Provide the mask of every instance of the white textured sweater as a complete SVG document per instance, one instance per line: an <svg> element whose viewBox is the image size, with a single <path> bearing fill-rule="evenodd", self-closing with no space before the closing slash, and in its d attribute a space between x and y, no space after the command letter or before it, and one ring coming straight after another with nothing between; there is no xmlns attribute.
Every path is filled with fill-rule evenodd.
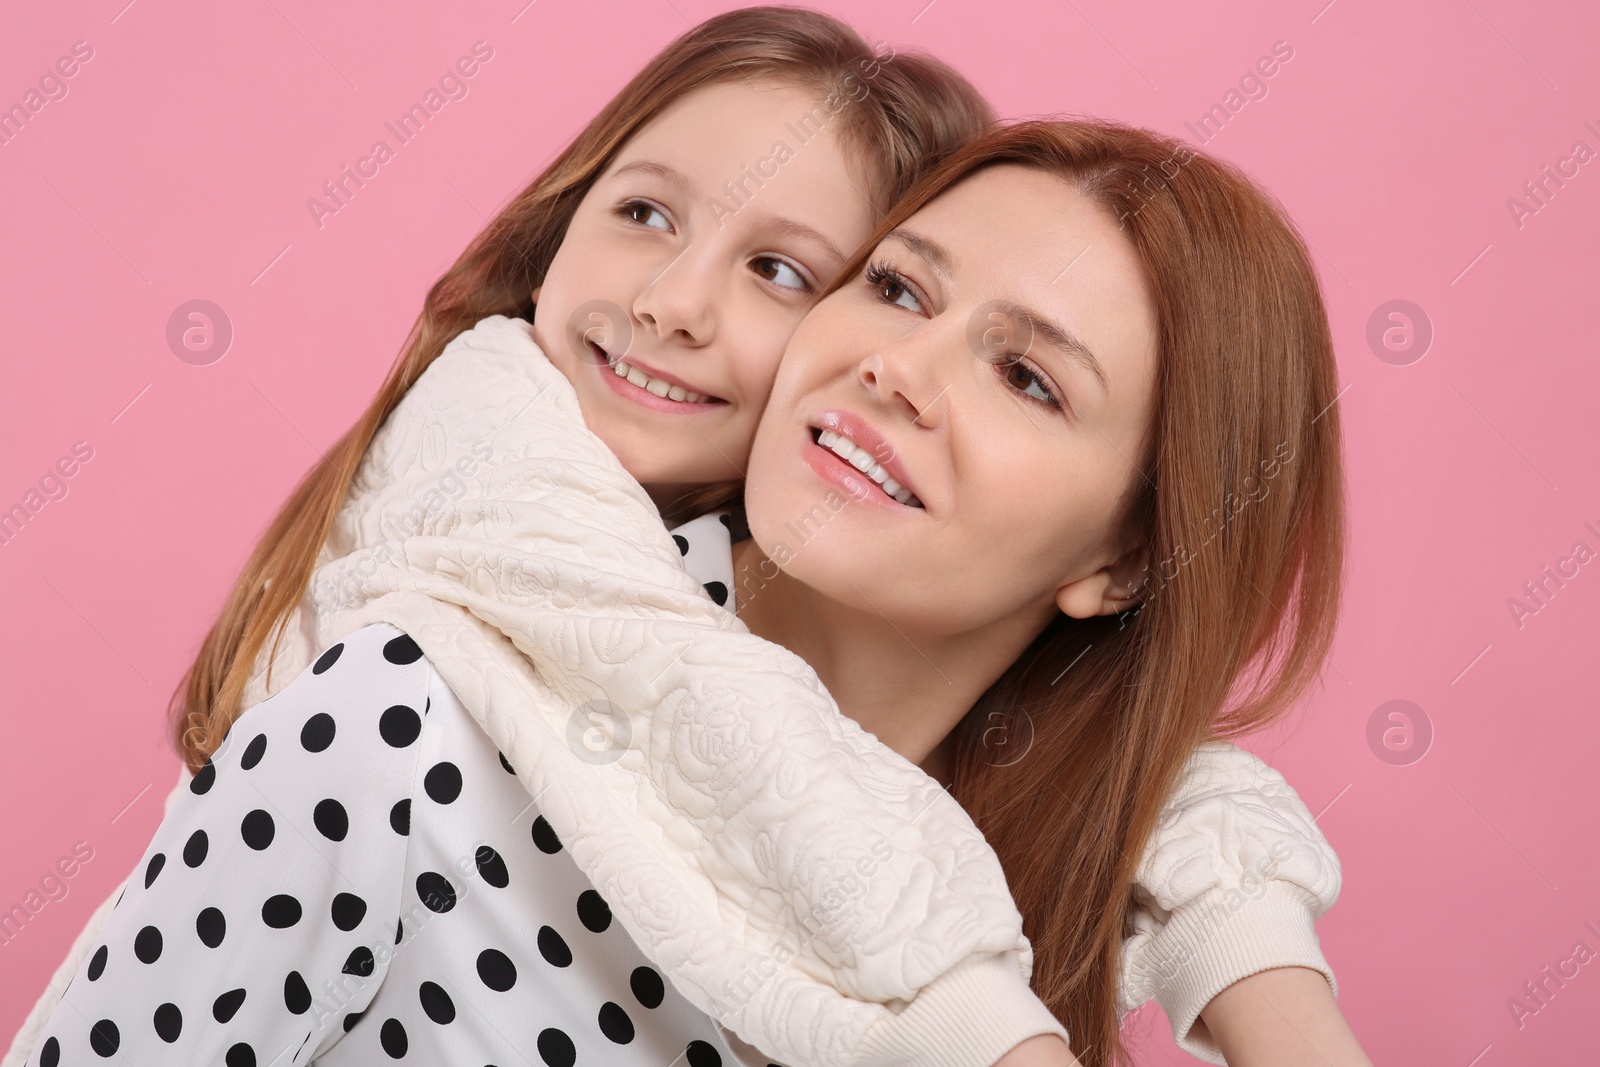
<svg viewBox="0 0 1600 1067"><path fill-rule="evenodd" d="M314 581L266 678L264 654L246 704L289 682L321 645L376 620L410 631L520 775L630 934L688 998L753 1044L792 1063L990 1063L1023 1037L1062 1030L1025 985L1032 955L994 856L963 812L932 780L842 716L803 661L757 639L700 591L644 493L584 425L571 387L538 352L526 323L493 316L456 339L409 393L368 451ZM1197 1011L1226 984L1267 967L1301 964L1330 974L1311 924L1338 896L1338 861L1283 778L1233 745L1201 747L1140 867L1140 910L1124 950L1123 1010L1158 997L1186 1048L1217 1063L1216 1050L1187 1038ZM627 708L633 735L622 758L601 767L586 761L567 737L574 713L603 695ZM840 900L845 873L870 855L875 869L859 899ZM749 993L751 973L772 974Z"/></svg>

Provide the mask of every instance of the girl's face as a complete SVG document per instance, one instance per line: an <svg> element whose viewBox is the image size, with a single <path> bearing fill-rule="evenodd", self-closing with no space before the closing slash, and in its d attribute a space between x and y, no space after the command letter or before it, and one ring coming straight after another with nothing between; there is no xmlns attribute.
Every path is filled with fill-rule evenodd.
<svg viewBox="0 0 1600 1067"><path fill-rule="evenodd" d="M927 633L962 634L1020 614L1042 628L1057 609L1080 618L1109 612L1107 600L1139 574L1143 556L1115 526L1114 506L1135 478L1152 416L1157 363L1156 317L1135 250L1110 216L1060 179L1034 168L1001 164L977 172L928 204L877 246L867 270L816 305L792 336L753 446L745 498L751 532L763 552L789 575L829 597ZM818 443L820 428L842 433L868 454L853 465Z"/></svg>
<svg viewBox="0 0 1600 1067"><path fill-rule="evenodd" d="M535 299L534 339L574 386L588 427L609 445L627 471L653 491L744 478L752 438L788 338L812 298L870 231L874 214L867 181L857 173L836 135L841 121L810 91L740 80L697 89L671 105L629 140L580 203Z"/></svg>

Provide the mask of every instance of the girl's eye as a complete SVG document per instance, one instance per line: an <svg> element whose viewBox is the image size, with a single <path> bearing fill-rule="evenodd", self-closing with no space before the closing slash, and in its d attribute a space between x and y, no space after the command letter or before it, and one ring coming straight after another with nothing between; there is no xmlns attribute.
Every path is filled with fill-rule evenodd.
<svg viewBox="0 0 1600 1067"><path fill-rule="evenodd" d="M762 278L780 287L800 291L809 291L810 285L803 275L792 265L786 261L773 256L760 256L751 261L753 269Z"/></svg>
<svg viewBox="0 0 1600 1067"><path fill-rule="evenodd" d="M869 265L865 273L865 278L868 285L880 298L893 305L899 306L914 312L919 312L923 309L904 277L889 267L876 263Z"/></svg>
<svg viewBox="0 0 1600 1067"><path fill-rule="evenodd" d="M661 210L649 202L635 199L627 201L619 208L620 213L634 222L651 228L671 230L670 224ZM659 223L651 221L658 218Z"/></svg>
<svg viewBox="0 0 1600 1067"><path fill-rule="evenodd" d="M1046 383L1045 379L1036 372L1027 364L1015 357L1008 357L997 365L999 374L1007 384L1019 389L1023 394L1056 409L1063 409L1063 403Z"/></svg>

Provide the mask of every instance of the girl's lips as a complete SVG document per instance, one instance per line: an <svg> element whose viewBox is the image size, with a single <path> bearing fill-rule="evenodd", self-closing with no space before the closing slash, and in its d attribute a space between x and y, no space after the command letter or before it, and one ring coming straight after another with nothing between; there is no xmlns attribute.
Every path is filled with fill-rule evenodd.
<svg viewBox="0 0 1600 1067"><path fill-rule="evenodd" d="M699 414L728 405L726 401L714 398L696 402L676 401L666 397L660 397L616 374L609 355L604 350L592 342L588 342L591 352L595 357L596 370L610 389L622 397L652 410L683 415ZM683 385L669 376L659 374L640 365L639 369L642 373L678 384ZM635 365L625 358L621 361Z"/></svg>

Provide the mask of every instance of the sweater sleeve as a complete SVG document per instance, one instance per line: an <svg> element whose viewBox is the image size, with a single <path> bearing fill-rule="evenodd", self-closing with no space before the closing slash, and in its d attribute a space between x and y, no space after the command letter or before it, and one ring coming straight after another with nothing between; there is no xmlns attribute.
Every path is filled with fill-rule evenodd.
<svg viewBox="0 0 1600 1067"><path fill-rule="evenodd" d="M1194 1023L1210 1000L1233 983L1263 970L1296 965L1322 972L1337 996L1336 979L1321 951L1313 923L1336 901L1342 880L1338 858L1298 795L1281 774L1250 753L1222 741L1198 746L1148 845L1136 876L1131 927L1122 949L1121 1011L1126 1013L1153 998L1164 1008L1179 1047L1208 1063L1226 1063L1215 1043L1194 1032Z"/></svg>
<svg viewBox="0 0 1600 1067"><path fill-rule="evenodd" d="M67 985L26 1063L43 1067L115 1057L133 1063L307 1063L341 1038L383 981L400 909L407 839L392 818L392 804L408 803L416 778L417 748L406 743L409 721L425 712L433 675L425 659L373 661L402 634L390 627L372 627L333 647L278 695L240 715L213 756L174 802L96 936L97 947ZM330 988L341 994L330 1007Z"/></svg>

